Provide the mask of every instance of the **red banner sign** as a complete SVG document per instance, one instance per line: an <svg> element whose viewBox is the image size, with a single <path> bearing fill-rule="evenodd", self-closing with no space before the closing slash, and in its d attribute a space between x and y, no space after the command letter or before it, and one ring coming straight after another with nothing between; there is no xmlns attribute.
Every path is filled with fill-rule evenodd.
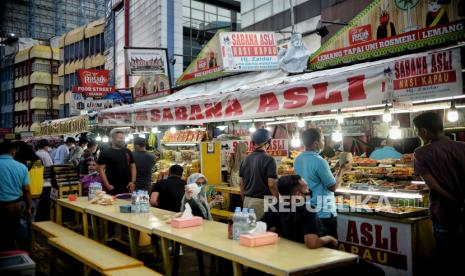
<svg viewBox="0 0 465 276"><path fill-rule="evenodd" d="M267 154L271 155L272 156L278 156L287 157L289 153L289 143L288 139L271 139L270 143L266 149ZM222 142L222 145L228 145L229 149L228 153L234 153L236 150L238 143L242 142L243 143L247 143L248 148L247 152L250 153L254 151L254 148L253 143L249 140L232 140L230 141L226 141Z"/></svg>
<svg viewBox="0 0 465 276"><path fill-rule="evenodd" d="M109 70L84 69L80 69L78 70L79 80L79 85L89 87L89 86L94 87L104 87L108 86L109 76Z"/></svg>
<svg viewBox="0 0 465 276"><path fill-rule="evenodd" d="M352 28L349 32L349 42L351 45L370 41L372 40L371 25L370 24L366 25Z"/></svg>
<svg viewBox="0 0 465 276"><path fill-rule="evenodd" d="M141 107L135 107L121 108L117 110L102 110L99 115L100 125L113 126L128 123L143 126L152 125L195 124L287 115L343 108L357 107L382 104L388 97L394 97L397 102L408 102L453 96L462 94L462 80L460 54L460 49L448 50L410 55L372 65L366 68L342 68L329 71L322 78L317 74L303 75L300 79L290 81L284 80L278 85L264 85L257 88L238 89L230 93L215 93L200 92L194 97L158 102ZM393 85L387 85L392 78ZM389 70L393 74L386 74Z"/></svg>
<svg viewBox="0 0 465 276"><path fill-rule="evenodd" d="M102 87L92 86L73 86L73 90L71 90L75 93L83 93L86 97L90 97L101 98L105 96L106 96L106 94L114 92L115 90L114 86L106 86Z"/></svg>

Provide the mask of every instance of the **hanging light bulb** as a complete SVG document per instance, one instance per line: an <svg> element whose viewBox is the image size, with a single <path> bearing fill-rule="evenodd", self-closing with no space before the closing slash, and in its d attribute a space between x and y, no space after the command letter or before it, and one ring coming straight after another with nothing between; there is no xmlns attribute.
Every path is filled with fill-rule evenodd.
<svg viewBox="0 0 465 276"><path fill-rule="evenodd" d="M337 142L341 142L343 138L341 130L341 126L339 124L335 127L334 131L331 136L332 141Z"/></svg>
<svg viewBox="0 0 465 276"><path fill-rule="evenodd" d="M109 140L108 136L103 136L102 141L104 143L108 143L109 141Z"/></svg>
<svg viewBox="0 0 465 276"><path fill-rule="evenodd" d="M341 109L338 109L338 113L337 111L338 114L336 118L336 119L338 123L339 124L343 124L344 120L344 117L343 119L341 112L342 114Z"/></svg>
<svg viewBox="0 0 465 276"><path fill-rule="evenodd" d="M131 132L128 136L128 137L130 140L134 139L134 136Z"/></svg>
<svg viewBox="0 0 465 276"><path fill-rule="evenodd" d="M151 129L152 133L159 133L158 127L154 127Z"/></svg>
<svg viewBox="0 0 465 276"><path fill-rule="evenodd" d="M459 115L457 110L455 106L455 102L453 102L452 101L451 106L447 113L447 120L450 122L457 122L459 118Z"/></svg>
<svg viewBox="0 0 465 276"><path fill-rule="evenodd" d="M253 124L249 129L250 134L251 133L254 133L256 130L256 128Z"/></svg>
<svg viewBox="0 0 465 276"><path fill-rule="evenodd" d="M99 133L96 138L97 143L98 142L102 141L102 138Z"/></svg>
<svg viewBox="0 0 465 276"><path fill-rule="evenodd" d="M174 134L174 133L178 132L177 131L176 127L171 127L170 129L170 133Z"/></svg>
<svg viewBox="0 0 465 276"><path fill-rule="evenodd" d="M305 127L305 122L300 116L297 122L297 127L301 128Z"/></svg>
<svg viewBox="0 0 465 276"><path fill-rule="evenodd" d="M396 121L396 123L392 124L389 132L389 138L396 140L402 138L402 132L400 128L400 124L399 121Z"/></svg>
<svg viewBox="0 0 465 276"><path fill-rule="evenodd" d="M125 136L125 141L126 143L130 141L130 138L127 136Z"/></svg>
<svg viewBox="0 0 465 276"><path fill-rule="evenodd" d="M291 141L291 145L293 148L297 148L300 147L302 142L299 136L298 135L294 135Z"/></svg>
<svg viewBox="0 0 465 276"><path fill-rule="evenodd" d="M383 121L383 122L388 123L390 123L392 120L392 115L389 109L387 104L386 103L384 113L382 117Z"/></svg>
<svg viewBox="0 0 465 276"><path fill-rule="evenodd" d="M343 138L341 131L337 130L334 132L333 132L331 137L332 139L332 141L337 142L341 142Z"/></svg>

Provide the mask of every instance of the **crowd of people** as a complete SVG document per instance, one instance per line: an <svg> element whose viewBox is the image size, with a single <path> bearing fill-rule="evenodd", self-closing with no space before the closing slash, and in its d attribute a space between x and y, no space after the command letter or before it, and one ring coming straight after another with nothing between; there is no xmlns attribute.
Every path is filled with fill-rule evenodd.
<svg viewBox="0 0 465 276"><path fill-rule="evenodd" d="M206 188L208 180L204 175L197 173L188 177L187 181L182 179L183 167L176 165L170 166L168 177L153 184L152 175L155 162L154 156L146 151L146 139L138 137L134 139L134 152L127 149L125 141L125 132L115 129L110 132L111 146L99 152L94 141L81 137L78 142L70 137L51 154L46 140L39 141L36 153L23 142L14 143L6 141L0 144L0 220L5 224L0 229L1 249L14 247L15 233L20 224L21 217L32 217L34 204L30 194L28 170L36 160L40 159L45 166L75 164L81 178L85 195L91 182L100 182L107 193L113 195L141 190L149 191L150 204L154 207L182 213L188 204L195 215L211 220L211 207L224 201L221 195L208 202ZM257 129L251 138L255 150L242 161L239 172L241 196L244 208L254 209L258 219L266 223L269 230L277 232L280 236L305 244L308 248L329 247L336 248L338 238L337 215L334 193L341 183L343 175L352 169L350 164L339 164L333 172L321 153L325 149L329 155L334 148L325 147L324 136L320 129L310 128L302 132L302 139L305 149L294 161L295 175L278 178L276 161L265 151L271 139L269 131L265 129ZM428 112L417 116L413 121L418 134L424 145L415 151L415 170L430 188L430 207L438 253L442 261L457 260L457 254L453 254L464 245L465 211L465 143L452 141L443 134L442 119L436 113ZM373 152L373 158L398 158L397 154L388 140L379 151ZM190 184L197 184L198 191L194 192ZM292 213L284 209L284 205L291 207ZM265 208L271 198L272 208ZM292 205L303 201L305 205L296 206ZM315 209L320 203L324 207Z"/></svg>

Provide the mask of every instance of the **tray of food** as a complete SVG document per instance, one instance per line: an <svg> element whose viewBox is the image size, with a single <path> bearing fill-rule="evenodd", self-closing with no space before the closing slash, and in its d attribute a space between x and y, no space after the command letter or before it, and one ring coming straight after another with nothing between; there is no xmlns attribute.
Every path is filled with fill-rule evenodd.
<svg viewBox="0 0 465 276"><path fill-rule="evenodd" d="M373 160L368 158L357 157L353 157L353 164L357 165L355 166L368 167L375 167L377 166L379 162L377 160Z"/></svg>
<svg viewBox="0 0 465 276"><path fill-rule="evenodd" d="M400 207L384 206L386 207L376 208L375 211L379 214L385 216L397 218L403 218L424 215L428 214L428 208L414 207Z"/></svg>
<svg viewBox="0 0 465 276"><path fill-rule="evenodd" d="M424 184L410 184L396 190L397 192L408 193L426 193L429 191L428 187Z"/></svg>
<svg viewBox="0 0 465 276"><path fill-rule="evenodd" d="M389 159L384 159L379 161L380 165L382 164L383 165L392 165L396 163L398 160L399 162L399 160L391 158L387 158Z"/></svg>
<svg viewBox="0 0 465 276"><path fill-rule="evenodd" d="M350 188L356 190L369 190L370 186L370 184L366 183L354 183L350 185Z"/></svg>

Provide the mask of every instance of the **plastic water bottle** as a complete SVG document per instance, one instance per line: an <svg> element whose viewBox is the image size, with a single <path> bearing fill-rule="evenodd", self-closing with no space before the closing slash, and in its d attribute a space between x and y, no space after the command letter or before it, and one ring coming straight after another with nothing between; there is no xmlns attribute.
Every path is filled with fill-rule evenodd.
<svg viewBox="0 0 465 276"><path fill-rule="evenodd" d="M250 223L249 217L248 210L247 208L243 208L241 216L241 235L243 234L247 234L249 231L249 221Z"/></svg>
<svg viewBox="0 0 465 276"><path fill-rule="evenodd" d="M256 215L253 208L250 208L249 211L249 231L253 231L256 227L256 222L257 220Z"/></svg>
<svg viewBox="0 0 465 276"><path fill-rule="evenodd" d="M102 187L101 183L96 182L92 182L91 184L90 182L88 193L88 200L91 200L95 198L98 191L102 191Z"/></svg>
<svg viewBox="0 0 465 276"><path fill-rule="evenodd" d="M150 205L148 191L143 191L143 213L149 213L150 209Z"/></svg>
<svg viewBox="0 0 465 276"><path fill-rule="evenodd" d="M236 207L235 210L233 217L233 227L232 225L233 231L233 240L239 240L241 229L241 209L240 207Z"/></svg>
<svg viewBox="0 0 465 276"><path fill-rule="evenodd" d="M134 191L133 190L131 197L131 211L132 213L136 213L136 209L137 193Z"/></svg>

